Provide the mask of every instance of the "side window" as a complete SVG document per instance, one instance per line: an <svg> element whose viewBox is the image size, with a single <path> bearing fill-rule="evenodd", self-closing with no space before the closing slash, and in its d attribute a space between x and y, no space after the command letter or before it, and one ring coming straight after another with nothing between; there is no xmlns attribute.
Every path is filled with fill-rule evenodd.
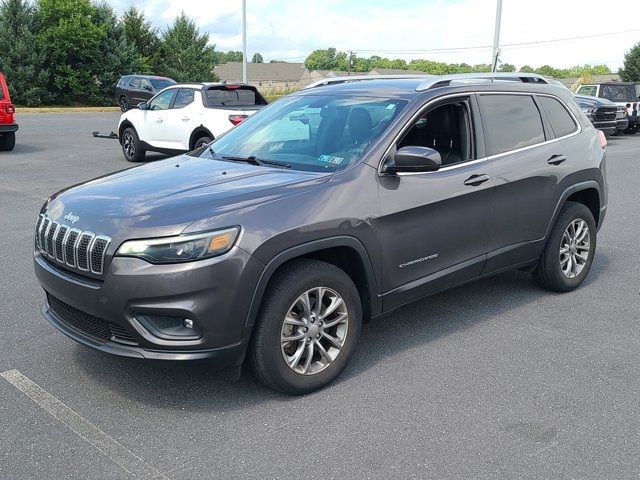
<svg viewBox="0 0 640 480"><path fill-rule="evenodd" d="M153 111L161 110L165 110L169 109L172 100L176 92L176 89L171 89L162 92L152 99L150 103L149 110L155 110Z"/></svg>
<svg viewBox="0 0 640 480"><path fill-rule="evenodd" d="M176 95L173 108L178 109L185 107L192 103L194 100L194 89L187 89L181 88Z"/></svg>
<svg viewBox="0 0 640 480"><path fill-rule="evenodd" d="M597 87L594 85L588 86L590 85L583 85L578 89L576 93L579 95L592 96L596 96L597 92Z"/></svg>
<svg viewBox="0 0 640 480"><path fill-rule="evenodd" d="M419 146L428 147L436 150L440 153L443 166L448 166L474 159L472 125L468 99L445 104L429 110L419 118L397 144L397 149L406 146Z"/></svg>
<svg viewBox="0 0 640 480"><path fill-rule="evenodd" d="M141 79L138 77L133 77L131 80L129 85L133 88L141 88Z"/></svg>
<svg viewBox="0 0 640 480"><path fill-rule="evenodd" d="M548 118L556 137L562 137L571 134L577 130L577 126L572 117L560 101L554 98L545 96L537 96Z"/></svg>
<svg viewBox="0 0 640 480"><path fill-rule="evenodd" d="M545 141L544 129L540 113L534 100L530 95L488 94L478 96L483 122L487 147L487 152L489 156L502 153L537 144Z"/></svg>
<svg viewBox="0 0 640 480"><path fill-rule="evenodd" d="M153 90L153 88L150 82L146 79L141 79L141 88L142 88L146 90L151 91Z"/></svg>

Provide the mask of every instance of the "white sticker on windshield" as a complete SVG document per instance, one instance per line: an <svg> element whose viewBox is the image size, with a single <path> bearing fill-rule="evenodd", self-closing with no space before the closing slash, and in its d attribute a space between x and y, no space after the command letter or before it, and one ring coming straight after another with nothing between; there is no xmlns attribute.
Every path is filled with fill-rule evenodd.
<svg viewBox="0 0 640 480"><path fill-rule="evenodd" d="M321 162L335 165L339 165L344 161L344 157L339 157L326 154L325 154L318 156L317 160Z"/></svg>

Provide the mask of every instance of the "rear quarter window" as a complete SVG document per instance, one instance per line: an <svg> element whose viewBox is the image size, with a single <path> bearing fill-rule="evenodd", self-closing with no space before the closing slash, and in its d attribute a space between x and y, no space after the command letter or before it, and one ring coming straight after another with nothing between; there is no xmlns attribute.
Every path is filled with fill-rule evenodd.
<svg viewBox="0 0 640 480"><path fill-rule="evenodd" d="M488 155L494 155L537 144L545 141L544 129L540 113L531 95L485 94L478 97L486 139Z"/></svg>
<svg viewBox="0 0 640 480"><path fill-rule="evenodd" d="M253 89L241 87L239 88L233 88L222 87L218 88L210 88L205 92L206 106L212 108L228 106L247 106L264 105L267 103L262 96Z"/></svg>
<svg viewBox="0 0 640 480"><path fill-rule="evenodd" d="M555 98L543 96L537 96L548 118L554 133L556 137L562 137L571 134L577 130L577 126L572 117L563 104Z"/></svg>

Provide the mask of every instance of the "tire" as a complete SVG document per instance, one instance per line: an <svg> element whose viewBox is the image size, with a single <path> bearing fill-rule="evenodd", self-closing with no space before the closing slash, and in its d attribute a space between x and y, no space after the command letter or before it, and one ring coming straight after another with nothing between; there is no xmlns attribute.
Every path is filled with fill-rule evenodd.
<svg viewBox="0 0 640 480"><path fill-rule="evenodd" d="M209 143L214 140L210 137L208 136L203 136L198 138L195 142L193 150L196 150L201 147Z"/></svg>
<svg viewBox="0 0 640 480"><path fill-rule="evenodd" d="M131 109L128 99L126 96L121 96L119 100L119 104L120 108L123 113Z"/></svg>
<svg viewBox="0 0 640 480"><path fill-rule="evenodd" d="M276 273L270 282L264 297L249 347L248 364L255 378L273 389L291 395L306 394L326 386L336 378L349 361L359 338L362 322L362 308L357 288L343 270L325 262L307 259L296 260ZM318 287L325 287L322 295L323 315L317 316L316 300L318 296ZM309 309L305 312L303 300L305 293L309 294ZM338 341L343 346L338 350L325 334ZM302 338L289 342L281 341L284 335ZM327 314L330 305L335 305L335 309ZM307 356L311 346L312 356ZM319 345L328 354L323 354ZM294 326L291 321L300 322ZM286 355L293 366L289 365Z"/></svg>
<svg viewBox="0 0 640 480"><path fill-rule="evenodd" d="M11 151L14 149L15 145L15 134L13 131L12 133L2 134L0 136L0 151Z"/></svg>
<svg viewBox="0 0 640 480"><path fill-rule="evenodd" d="M572 202L567 202L562 209L553 227L542 255L532 275L539 285L546 289L557 292L568 292L578 287L585 279L591 267L595 253L597 232L597 226L591 211L583 204ZM586 234L582 228L585 224L588 230ZM561 248L568 251L561 254ZM575 241L576 236L578 240L582 237L582 241Z"/></svg>
<svg viewBox="0 0 640 480"><path fill-rule="evenodd" d="M123 132L121 142L123 153L127 161L132 162L139 162L144 161L146 152L140 141L136 131L133 127L128 127Z"/></svg>

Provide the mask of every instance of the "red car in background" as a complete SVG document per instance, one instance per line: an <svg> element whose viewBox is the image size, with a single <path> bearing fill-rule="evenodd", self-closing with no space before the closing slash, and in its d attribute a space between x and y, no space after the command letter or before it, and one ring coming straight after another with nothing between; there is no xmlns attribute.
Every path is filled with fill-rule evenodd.
<svg viewBox="0 0 640 480"><path fill-rule="evenodd" d="M14 119L15 109L11 101L7 84L4 76L0 71L0 151L12 151L15 145L15 133L18 129L18 125L16 124Z"/></svg>

